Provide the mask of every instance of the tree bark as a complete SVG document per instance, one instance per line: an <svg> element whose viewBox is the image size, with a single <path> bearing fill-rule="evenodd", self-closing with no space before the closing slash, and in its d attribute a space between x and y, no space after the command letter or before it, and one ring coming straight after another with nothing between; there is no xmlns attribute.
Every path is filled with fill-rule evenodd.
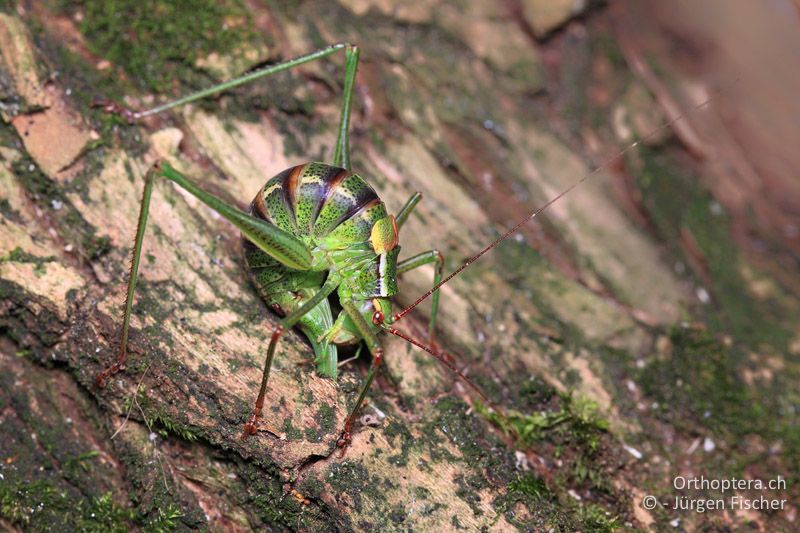
<svg viewBox="0 0 800 533"><path fill-rule="evenodd" d="M761 441L746 450L735 447L736 433L703 422L694 403L652 408L673 386L654 375L685 376L674 363L704 342L725 355L724 324L708 335L699 327L673 328L688 316L716 323L697 309L697 287L717 288L697 236L681 232L692 273L675 273L682 256L642 204L628 172L651 171L650 160L688 161L681 149L648 136L649 148L591 174L590 161L603 161L666 120L648 92L610 53L611 26L604 7L590 9L583 20L569 23L569 11L550 26L531 25L536 2L477 5L351 1L284 8L248 1L244 16L219 19L236 31L255 30L229 51L204 53L189 65L201 84L233 75L248 65L302 55L327 43L351 41L362 47L351 142L354 168L369 179L392 213L416 190L425 197L401 233L402 258L437 247L450 272L526 214L588 175L572 192L442 288L437 341L496 403L518 413L508 425L490 423L466 387L422 352L396 338L384 338L385 365L344 458L335 446L366 369L366 356L344 367L336 382L314 374L309 346L297 332L288 332L280 342L258 436L239 438L257 392L267 344L277 321L246 279L237 231L190 195L165 182L155 185L136 298L127 368L99 390L93 379L116 358L129 259L145 171L157 159L166 159L206 190L243 209L266 179L297 163L331 158L344 70L342 58L306 66L288 75L132 125L88 107L90 97L110 97L138 109L189 90L176 82L154 96L127 69L105 58L83 8L21 3L0 17L4 94L0 189L0 293L2 509L3 526L25 529L72 528L377 530L591 530L666 524L673 515L641 508L641 497L654 491L666 496L674 469L663 470L664 461L688 467L703 459L686 452L697 439L713 439L730 460L781 441L791 450L791 436L753 432ZM724 373L723 382L686 380L695 394L738 387L743 371L723 355L710 371ZM399 309L431 287L432 267L402 276ZM424 304L397 326L423 339L429 304ZM130 46L150 50L182 46L136 33ZM757 519L788 523L788 512ZM768 471L780 471L790 460L778 457ZM785 298L785 325L797 311ZM779 349L767 345L762 357L780 357ZM741 523L734 513L720 515L727 524ZM574 75L576 84L554 87Z"/></svg>

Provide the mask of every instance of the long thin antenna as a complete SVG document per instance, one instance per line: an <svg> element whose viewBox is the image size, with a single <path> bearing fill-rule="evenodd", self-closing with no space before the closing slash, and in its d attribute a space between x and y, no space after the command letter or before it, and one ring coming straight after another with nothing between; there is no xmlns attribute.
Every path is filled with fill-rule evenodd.
<svg viewBox="0 0 800 533"><path fill-rule="evenodd" d="M662 124L647 134L642 138L632 143L572 184L540 207L530 213L519 222L466 261L420 297L412 304L393 316L393 321L398 321L413 309L428 298L441 287L463 271L482 256L515 233L527 223L563 197L608 166L629 151L681 120L691 115L717 97L718 94L714 94L688 111L677 116Z"/></svg>
<svg viewBox="0 0 800 533"><path fill-rule="evenodd" d="M504 411L488 398L483 391L468 378L456 367L453 356L442 351L435 349L412 337L408 334L385 324L380 325L387 332L401 338L410 343L422 349L431 355L455 374L465 383L471 387L492 410L504 416Z"/></svg>

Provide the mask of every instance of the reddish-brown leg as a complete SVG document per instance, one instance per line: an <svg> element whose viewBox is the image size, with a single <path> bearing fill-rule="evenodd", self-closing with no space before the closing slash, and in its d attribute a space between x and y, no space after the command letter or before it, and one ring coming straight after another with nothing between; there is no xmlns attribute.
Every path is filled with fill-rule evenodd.
<svg viewBox="0 0 800 533"><path fill-rule="evenodd" d="M299 308L282 319L272 334L264 367L260 389L253 412L244 427L242 439L257 433L257 419L261 416L270 370L277 344L283 332L295 325L300 319L330 295L338 286L338 281L334 278L329 278L320 290L311 297Z"/></svg>
<svg viewBox="0 0 800 533"><path fill-rule="evenodd" d="M138 117L137 113L110 100L100 99L95 99L90 104L91 107L96 108L101 108L104 112L120 116L128 122L128 124L133 124Z"/></svg>
<svg viewBox="0 0 800 533"><path fill-rule="evenodd" d="M350 445L352 438L351 432L358 410L361 405L382 361L383 355L383 349L380 346L372 351L373 359L369 370L358 399L353 409L346 420L343 432L336 445L340 448L340 457L343 457L347 448Z"/></svg>
<svg viewBox="0 0 800 533"><path fill-rule="evenodd" d="M354 304L347 302L342 304L345 311L359 330L365 340L373 358L370 368L358 396L357 400L348 416L341 436L336 444L340 449L340 457L343 457L352 440L352 430L358 411L364 400L374 378L382 362L384 351L373 328L368 324ZM376 310L372 320L373 324L380 327L384 320L383 314Z"/></svg>
<svg viewBox="0 0 800 533"><path fill-rule="evenodd" d="M273 332L269 346L262 377L259 393L256 400L254 410L244 427L242 439L246 439L248 436L257 434L257 420L261 415L263 408L265 395L271 366L277 344L284 330L282 326L278 325Z"/></svg>

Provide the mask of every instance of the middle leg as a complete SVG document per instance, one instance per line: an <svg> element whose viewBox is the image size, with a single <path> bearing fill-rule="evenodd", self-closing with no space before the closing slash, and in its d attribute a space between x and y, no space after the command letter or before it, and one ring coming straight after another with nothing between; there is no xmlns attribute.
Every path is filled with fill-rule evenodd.
<svg viewBox="0 0 800 533"><path fill-rule="evenodd" d="M430 263L436 262L437 264L434 274L433 287L437 286L441 280L443 272L444 262L443 255L436 249L420 253L412 257L399 262L397 266L397 274L401 274ZM400 230L422 198L422 194L416 191L405 203L396 216L396 224ZM437 290L432 294L431 313L428 331L429 341L432 345L434 341L435 325L438 311L439 297L439 291Z"/></svg>
<svg viewBox="0 0 800 533"><path fill-rule="evenodd" d="M245 426L242 438L257 434L257 419L261 416L269 375L277 344L280 338L285 331L295 325L298 321L332 293L339 286L339 280L329 279L316 294L315 294L297 310L283 318L273 332L265 361L259 393L256 400L253 412Z"/></svg>
<svg viewBox="0 0 800 533"><path fill-rule="evenodd" d="M433 288L438 285L442 277L444 262L443 255L436 249L423 252L399 262L397 266L397 274L401 274L430 263L437 263L434 273L433 284ZM435 326L438 311L439 297L439 291L437 290L432 294L431 305L431 314L429 322L428 333L429 341L432 345L434 341Z"/></svg>

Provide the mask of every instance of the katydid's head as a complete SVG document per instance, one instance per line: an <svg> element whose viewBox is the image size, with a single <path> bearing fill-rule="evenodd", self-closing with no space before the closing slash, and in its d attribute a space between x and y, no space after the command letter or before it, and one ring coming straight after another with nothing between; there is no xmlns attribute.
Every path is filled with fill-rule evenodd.
<svg viewBox="0 0 800 533"><path fill-rule="evenodd" d="M397 260L400 250L399 245L394 248L378 255L371 261L369 266L358 270L352 280L350 290L356 300L370 300L376 298L389 298L396 295L398 291L397 282Z"/></svg>
<svg viewBox="0 0 800 533"><path fill-rule="evenodd" d="M398 228L394 215L389 215L376 221L372 226L369 243L376 255L371 268L361 269L354 280L353 293L362 299L387 298L397 295L397 261L400 250L398 243Z"/></svg>
<svg viewBox="0 0 800 533"><path fill-rule="evenodd" d="M377 276L373 296L386 298L397 294L396 273L396 266L400 248L398 244L398 227L394 215L389 215L375 222L371 231L370 243L377 256Z"/></svg>

